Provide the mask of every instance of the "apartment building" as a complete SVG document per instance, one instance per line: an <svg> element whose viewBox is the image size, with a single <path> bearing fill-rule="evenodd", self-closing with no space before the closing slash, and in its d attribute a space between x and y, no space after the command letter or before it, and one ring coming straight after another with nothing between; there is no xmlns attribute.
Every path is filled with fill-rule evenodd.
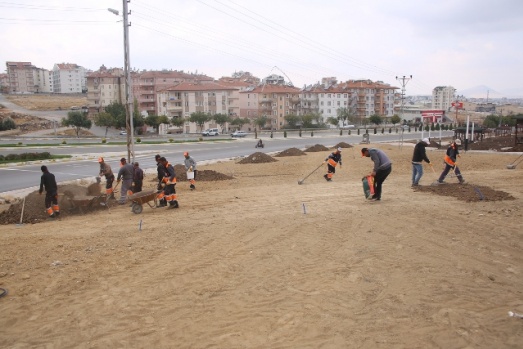
<svg viewBox="0 0 523 349"><path fill-rule="evenodd" d="M8 74L0 74L0 93L8 93L9 89L9 79Z"/></svg>
<svg viewBox="0 0 523 349"><path fill-rule="evenodd" d="M36 66L33 70L33 77L35 85L35 93L54 93L53 78L53 74L49 70L41 68L36 68Z"/></svg>
<svg viewBox="0 0 523 349"><path fill-rule="evenodd" d="M90 116L104 111L104 107L114 102L125 104L125 82L123 70L119 68L111 68L109 69L102 65L98 71L88 73L86 78L87 82L87 88L88 110Z"/></svg>
<svg viewBox="0 0 523 349"><path fill-rule="evenodd" d="M432 94L432 109L436 109L448 111L452 108L452 102L454 102L456 97L455 96L456 89L451 86L438 86L433 89Z"/></svg>
<svg viewBox="0 0 523 349"><path fill-rule="evenodd" d="M162 91L169 87L184 82L189 82L191 83L200 82L204 83L213 81L214 79L205 75L185 73L182 71L165 70L163 71L145 71L134 73L131 78L132 94L134 98L138 101L138 107L141 112L145 111L150 115L159 115L161 114L159 106L157 105L158 91Z"/></svg>
<svg viewBox="0 0 523 349"><path fill-rule="evenodd" d="M34 75L33 70L37 68L29 62L6 62L6 69L9 81L8 88L8 93L35 93L35 87Z"/></svg>
<svg viewBox="0 0 523 349"><path fill-rule="evenodd" d="M216 114L229 114L231 105L237 97L233 97L239 93L239 89L235 87L221 85L215 82L207 82L203 83L199 82L183 82L176 85L157 92L157 97L158 115L164 115L175 118L189 118L192 113L197 112L207 113L211 115ZM184 126L184 133L193 133L199 131L196 124L187 121ZM204 128L220 128L212 121L206 124Z"/></svg>
<svg viewBox="0 0 523 349"><path fill-rule="evenodd" d="M75 93L82 93L86 91L86 69L76 64L70 63L61 63L59 64L55 64L52 71L53 77L53 92L56 93L70 94Z"/></svg>
<svg viewBox="0 0 523 349"><path fill-rule="evenodd" d="M269 119L267 127L276 130L281 129L285 124L285 116L291 114L298 114L300 101L300 89L298 88L285 85L265 84L260 86L252 87L240 92L240 117L253 120L261 116L265 116Z"/></svg>

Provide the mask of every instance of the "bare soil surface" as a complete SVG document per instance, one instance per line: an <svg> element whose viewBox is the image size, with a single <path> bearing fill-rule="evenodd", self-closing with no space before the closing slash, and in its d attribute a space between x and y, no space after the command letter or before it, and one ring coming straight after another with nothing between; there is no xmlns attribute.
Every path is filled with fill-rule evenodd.
<svg viewBox="0 0 523 349"><path fill-rule="evenodd" d="M85 96L75 95L53 94L52 95L46 94L35 94L31 95L4 95L9 101L18 105L28 110L50 111L51 110L69 110L72 106L80 107L88 104L87 97Z"/></svg>
<svg viewBox="0 0 523 349"><path fill-rule="evenodd" d="M467 183L459 186L455 178L446 185L431 186L443 168L444 149L427 148L436 172L426 166L420 187L410 188L412 145L369 144L385 151L393 161L393 171L384 183L381 203L364 200L361 178L372 170L372 161L359 155L362 145L343 153L343 167L338 168L331 183L322 178L327 168L321 168L299 186L297 182L322 162L332 149L307 152L307 156L265 157L259 155L201 166L197 169L231 178L224 180L197 180L195 191L180 176L176 187L180 209L144 208L141 214L133 214L127 204L82 213L65 214L58 220L44 219L38 224L3 224L0 233L0 287L9 291L0 301L1 348L59 347L64 348L425 348L520 348L523 341L522 320L508 316L508 311L523 313L523 228L523 168L507 169L519 154L496 152L463 152L459 164ZM61 210L66 211L66 191L77 197L88 196L88 187L69 188L59 187ZM33 193L25 199L28 212L44 212L43 197ZM154 190L156 182L148 177L143 190Z"/></svg>

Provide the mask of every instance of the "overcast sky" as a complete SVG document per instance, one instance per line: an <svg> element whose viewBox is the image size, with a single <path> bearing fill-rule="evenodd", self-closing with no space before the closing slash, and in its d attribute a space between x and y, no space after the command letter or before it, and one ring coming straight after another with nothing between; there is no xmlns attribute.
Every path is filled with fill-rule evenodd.
<svg viewBox="0 0 523 349"><path fill-rule="evenodd" d="M413 76L406 86L406 95L430 94L435 86L452 86L460 92L478 86L484 86L507 95L523 96L523 0L295 0L132 0L128 5L130 10L130 62L132 68L152 70L169 69L202 73L217 78L243 70L262 78L273 73L281 75L298 87L320 81L322 77L334 76L340 81L359 79L381 80L394 86L402 87L396 77ZM74 63L95 71L103 64L108 67L123 67L123 25L121 21L122 0L0 0L0 61L5 71L5 61L29 61L38 67L51 69L55 63ZM119 10L120 18L109 12L107 7Z"/></svg>

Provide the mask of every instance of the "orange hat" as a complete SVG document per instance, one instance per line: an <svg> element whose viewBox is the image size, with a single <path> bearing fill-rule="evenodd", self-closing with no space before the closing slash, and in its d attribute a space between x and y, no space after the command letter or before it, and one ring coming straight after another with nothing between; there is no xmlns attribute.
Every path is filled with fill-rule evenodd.
<svg viewBox="0 0 523 349"><path fill-rule="evenodd" d="M103 157L99 157L98 160L99 163L104 162L104 161Z"/></svg>
<svg viewBox="0 0 523 349"><path fill-rule="evenodd" d="M188 152L183 152L185 153L182 155L187 156L190 154Z"/></svg>

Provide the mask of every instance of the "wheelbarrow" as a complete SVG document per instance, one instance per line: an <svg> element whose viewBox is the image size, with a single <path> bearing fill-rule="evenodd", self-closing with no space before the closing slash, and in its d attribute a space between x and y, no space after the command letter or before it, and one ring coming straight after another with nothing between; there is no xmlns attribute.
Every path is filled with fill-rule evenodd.
<svg viewBox="0 0 523 349"><path fill-rule="evenodd" d="M146 204L153 208L157 208L157 197L158 193L155 191L145 191L139 192L128 196L128 200L131 201L131 211L136 214L140 214L143 210L143 205ZM153 204L150 203L153 202Z"/></svg>

